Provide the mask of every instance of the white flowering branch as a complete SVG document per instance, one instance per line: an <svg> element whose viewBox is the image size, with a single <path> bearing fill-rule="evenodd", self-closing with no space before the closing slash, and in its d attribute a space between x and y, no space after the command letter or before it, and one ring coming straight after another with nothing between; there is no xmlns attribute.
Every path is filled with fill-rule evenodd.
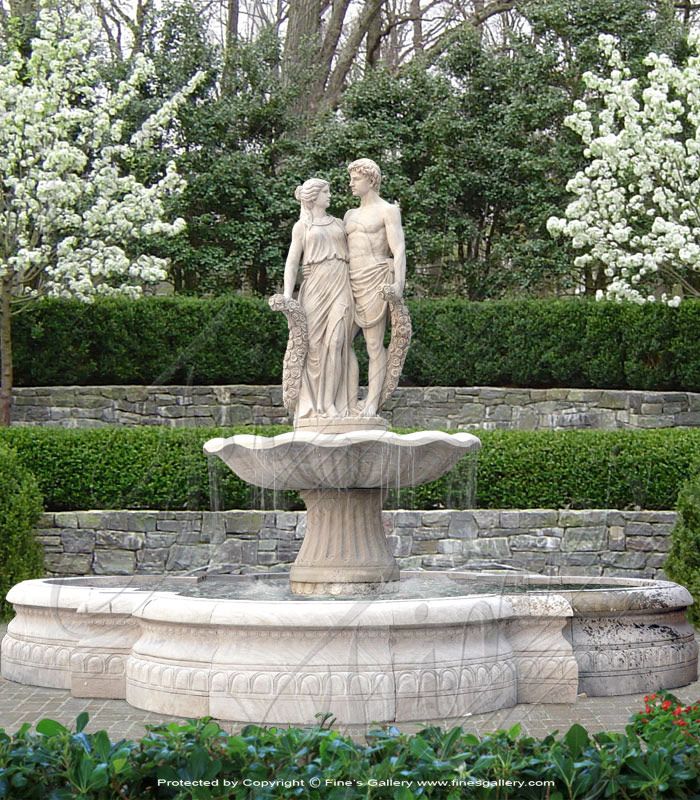
<svg viewBox="0 0 700 800"><path fill-rule="evenodd" d="M153 65L141 55L135 59L130 77L112 89L101 80L101 62L93 45L97 34L88 18L76 11L62 21L49 0L43 0L29 58L14 49L0 65L0 318L0 360L3 366L0 393L0 421L8 422L12 378L9 310L39 296L70 296L88 302L98 295L124 294L137 298L145 285L163 280L167 274L167 260L147 254L146 239L154 234L175 235L186 227L183 219L168 220L165 201L182 192L186 184L171 161L162 177L149 186L138 181L128 170L138 153L158 147L166 139L180 105L200 86L205 74L199 73L143 123L126 144L122 142L122 118L127 107L153 73Z"/></svg>
<svg viewBox="0 0 700 800"><path fill-rule="evenodd" d="M691 34L690 43L693 53L684 66L675 66L668 56L651 53L644 61L649 70L643 87L625 65L613 36L602 35L598 41L609 67L609 76L585 73L586 97L574 103L574 112L565 123L581 137L589 164L567 183L567 188L576 198L567 206L564 218L551 217L546 224L551 234L569 236L574 248L583 252L573 261L578 268L601 266L607 279L606 291L599 290L597 296L643 303L657 300L677 307L684 296L699 294L700 248L700 60L697 34Z"/></svg>

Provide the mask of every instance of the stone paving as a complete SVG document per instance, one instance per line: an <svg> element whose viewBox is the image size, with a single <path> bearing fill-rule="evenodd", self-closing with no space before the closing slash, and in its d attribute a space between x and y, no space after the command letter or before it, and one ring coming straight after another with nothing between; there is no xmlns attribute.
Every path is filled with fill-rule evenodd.
<svg viewBox="0 0 700 800"><path fill-rule="evenodd" d="M139 739L146 731L146 725L180 720L180 717L169 717L138 710L121 700L86 699L72 698L68 690L63 690L26 686L0 678L0 728L13 733L25 722L34 725L43 718L51 718L71 727L80 712L87 711L90 716L88 732L105 729L113 740L124 738ZM616 697L579 697L575 705L558 704L534 705L522 704L509 709L469 716L459 721L430 721L450 727L461 724L466 730L481 734L520 723L524 733L540 738L556 730L564 733L575 721L593 732L605 730L622 732L631 714L643 707L642 694ZM673 692L685 705L700 700L700 680ZM359 739L372 725L362 726L350 726L344 730ZM419 723L400 724L400 729L408 733L416 731L423 726ZM228 731L236 731L241 726L223 721L220 726ZM0 635L4 635L6 626L0 626Z"/></svg>

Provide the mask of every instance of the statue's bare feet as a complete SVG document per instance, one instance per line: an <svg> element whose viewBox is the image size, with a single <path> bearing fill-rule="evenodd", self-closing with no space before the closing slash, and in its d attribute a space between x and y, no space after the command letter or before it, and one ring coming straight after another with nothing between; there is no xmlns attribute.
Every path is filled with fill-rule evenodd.
<svg viewBox="0 0 700 800"><path fill-rule="evenodd" d="M361 411L360 416L364 418L375 417L377 414L377 407L373 404L365 404Z"/></svg>

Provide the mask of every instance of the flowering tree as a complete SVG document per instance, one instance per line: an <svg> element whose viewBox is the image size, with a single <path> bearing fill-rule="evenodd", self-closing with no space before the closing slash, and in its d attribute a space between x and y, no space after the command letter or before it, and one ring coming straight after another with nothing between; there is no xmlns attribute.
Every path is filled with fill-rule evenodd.
<svg viewBox="0 0 700 800"><path fill-rule="evenodd" d="M631 77L612 36L602 35L598 42L610 68L607 77L588 72L583 76L587 90L585 99L574 102L574 113L565 121L583 140L588 165L568 182L567 189L575 195L563 218L551 217L547 223L550 234L570 236L574 248L583 251L575 260L576 267L602 267L607 283L605 291L598 290L597 296L640 303L658 300L677 307L683 296L700 294L700 60L697 34L690 34L691 55L683 66L675 66L668 56L652 53L644 60L649 72L643 82Z"/></svg>
<svg viewBox="0 0 700 800"><path fill-rule="evenodd" d="M46 2L41 9L29 57L10 43L0 68L0 360L2 379L0 385L0 424L9 424L12 383L11 314L39 296L72 296L88 302L96 295L126 294L137 298L144 284L160 281L166 276L167 261L147 254L146 238L154 234L175 235L185 227L184 220L167 221L164 200L181 192L185 184L171 161L161 178L149 186L138 181L128 169L139 152L163 143L178 106L202 82L199 74L144 122L127 142L122 142L122 114L152 73L150 61L136 56L130 77L112 89L101 80L94 30L85 16L74 12L64 19Z"/></svg>

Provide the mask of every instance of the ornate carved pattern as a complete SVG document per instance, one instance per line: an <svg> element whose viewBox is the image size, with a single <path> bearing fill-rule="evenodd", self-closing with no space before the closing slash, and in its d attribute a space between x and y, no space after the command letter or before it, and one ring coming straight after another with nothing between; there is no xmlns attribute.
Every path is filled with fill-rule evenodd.
<svg viewBox="0 0 700 800"><path fill-rule="evenodd" d="M11 662L22 665L46 667L56 669L68 669L73 648L62 645L55 645L25 641L6 635L2 643L2 654L3 662Z"/></svg>
<svg viewBox="0 0 700 800"><path fill-rule="evenodd" d="M280 696L308 697L329 696L351 696L376 697L384 695L394 696L394 681L391 675L383 671L343 672L337 670L318 672L301 672L289 670L269 671L251 669L250 671L217 671L212 676L212 694L245 695L271 699Z"/></svg>
<svg viewBox="0 0 700 800"><path fill-rule="evenodd" d="M697 662L697 646L694 640L680 641L669 644L654 643L650 646L615 648L611 645L599 650L575 650L575 656L578 663L581 676L597 676L624 673L631 673L668 667L677 667Z"/></svg>
<svg viewBox="0 0 700 800"><path fill-rule="evenodd" d="M301 383L302 374L308 350L308 335L307 322L302 308L296 300L287 298L281 294L275 294L269 300L269 304L272 310L282 312L287 319L289 330L288 342L283 363L283 379L282 383L283 403L288 412L293 415L297 405Z"/></svg>
<svg viewBox="0 0 700 800"><path fill-rule="evenodd" d="M578 677L577 663L572 656L564 656L558 657L544 656L539 658L537 657L517 658L518 670L518 675L520 679L550 680L554 678L559 680L574 679Z"/></svg>
<svg viewBox="0 0 700 800"><path fill-rule="evenodd" d="M174 691L181 693L206 694L209 692L209 670L153 662L149 660L140 658L132 654L128 659L126 669L127 682L131 684Z"/></svg>
<svg viewBox="0 0 700 800"><path fill-rule="evenodd" d="M391 338L387 355L387 367L379 402L380 409L397 387L408 350L412 334L412 325L408 309L403 299L392 292L389 284L382 288L383 295L389 306L391 321Z"/></svg>
<svg viewBox="0 0 700 800"><path fill-rule="evenodd" d="M70 658L71 673L88 673L92 675L102 675L119 676L125 674L125 657L121 654L88 652L84 653L78 652L74 652Z"/></svg>

